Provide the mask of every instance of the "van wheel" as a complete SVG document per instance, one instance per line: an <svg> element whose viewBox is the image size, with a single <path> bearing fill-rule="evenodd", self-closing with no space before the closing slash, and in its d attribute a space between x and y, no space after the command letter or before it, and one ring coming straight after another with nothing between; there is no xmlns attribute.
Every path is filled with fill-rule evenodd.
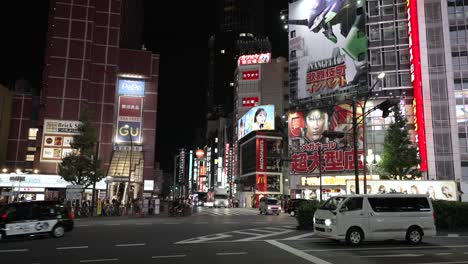
<svg viewBox="0 0 468 264"><path fill-rule="evenodd" d="M362 241L364 237L363 232L358 228L354 227L354 228L349 229L346 236L346 242L351 245L356 246L358 246Z"/></svg>
<svg viewBox="0 0 468 264"><path fill-rule="evenodd" d="M406 237L406 239L410 244L415 245L419 244L422 240L423 235L421 230L417 227L410 227L407 232Z"/></svg>
<svg viewBox="0 0 468 264"><path fill-rule="evenodd" d="M53 237L58 238L65 236L64 235L65 231L64 227L60 225L56 225L53 229L51 234L52 234Z"/></svg>

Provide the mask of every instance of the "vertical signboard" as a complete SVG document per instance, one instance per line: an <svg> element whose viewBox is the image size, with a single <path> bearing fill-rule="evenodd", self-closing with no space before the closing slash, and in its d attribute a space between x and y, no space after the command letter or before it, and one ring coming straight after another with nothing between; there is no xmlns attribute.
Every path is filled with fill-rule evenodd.
<svg viewBox="0 0 468 264"><path fill-rule="evenodd" d="M44 122L43 136L42 141L41 162L61 162L63 158L77 150L71 148L71 144L73 141L73 136L79 134L80 121L62 120L57 120L45 119Z"/></svg>
<svg viewBox="0 0 468 264"><path fill-rule="evenodd" d="M357 84L366 86L367 78L367 43L365 28L363 5L365 1L358 0L342 1L316 1L300 0L289 3L290 61L290 79L297 83L297 98L302 99L317 95L322 95L330 93L344 87Z"/></svg>
<svg viewBox="0 0 468 264"><path fill-rule="evenodd" d="M415 122L416 140L418 145L419 153L419 157L421 161L420 166L420 171L427 171L427 155L425 137L425 129L423 107L423 100L421 80L420 52L419 45L418 25L417 10L417 0L407 0L406 3L407 7L408 23L409 48L410 56L410 76L413 87L413 96L414 94L413 107Z"/></svg>
<svg viewBox="0 0 468 264"><path fill-rule="evenodd" d="M124 142L129 143L142 143L142 114L144 90L145 82L142 80L136 80L120 79L118 82L118 92L119 96L118 105L117 128L116 135L116 142L120 143Z"/></svg>
<svg viewBox="0 0 468 264"><path fill-rule="evenodd" d="M180 151L179 158L179 165L178 172L179 170L178 176L178 180L179 184L181 184L185 183L185 149L181 149Z"/></svg>
<svg viewBox="0 0 468 264"><path fill-rule="evenodd" d="M256 172L257 170L256 177L256 190L259 192L266 192L267 190L267 181L266 168L267 150L267 146L266 139L264 138L257 138L256 141L256 150L257 155L256 160Z"/></svg>

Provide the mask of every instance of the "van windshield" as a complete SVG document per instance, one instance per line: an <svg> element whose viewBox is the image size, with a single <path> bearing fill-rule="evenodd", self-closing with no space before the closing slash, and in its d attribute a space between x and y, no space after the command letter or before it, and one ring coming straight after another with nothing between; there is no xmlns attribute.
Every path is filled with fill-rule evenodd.
<svg viewBox="0 0 468 264"><path fill-rule="evenodd" d="M338 196L334 196L336 197L332 197L327 200L326 201L319 209L332 211L337 209L343 202L346 198L347 197Z"/></svg>

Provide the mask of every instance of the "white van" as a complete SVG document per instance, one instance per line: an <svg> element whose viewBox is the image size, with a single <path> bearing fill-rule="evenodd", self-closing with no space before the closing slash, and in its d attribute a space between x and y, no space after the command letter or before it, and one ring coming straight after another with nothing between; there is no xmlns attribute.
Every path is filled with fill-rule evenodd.
<svg viewBox="0 0 468 264"><path fill-rule="evenodd" d="M345 240L352 245L358 245L364 240L374 240L405 239L412 244L417 244L421 242L423 236L436 236L435 217L431 201L427 195L393 194L379 194L377 195L347 195L331 197L320 207L316 211L314 215L314 232L317 236L339 240Z"/></svg>

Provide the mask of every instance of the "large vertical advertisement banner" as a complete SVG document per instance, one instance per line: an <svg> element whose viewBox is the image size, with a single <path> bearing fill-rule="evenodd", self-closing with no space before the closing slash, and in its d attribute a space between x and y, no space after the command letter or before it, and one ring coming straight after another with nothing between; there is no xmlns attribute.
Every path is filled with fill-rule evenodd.
<svg viewBox="0 0 468 264"><path fill-rule="evenodd" d="M118 101L118 114L117 119L116 142L121 143L133 143L142 144L142 121L143 101L145 81L141 80L136 80L120 79L118 82L118 92L119 96Z"/></svg>
<svg viewBox="0 0 468 264"><path fill-rule="evenodd" d="M302 99L317 95L323 95L351 85L357 84L367 86L367 40L365 32L365 25L363 7L365 1L359 0L300 0L289 4L290 62L290 64L298 65L291 68L291 79L297 80L297 98ZM297 71L293 68L297 67Z"/></svg>
<svg viewBox="0 0 468 264"><path fill-rule="evenodd" d="M351 172L354 171L354 153L352 121L352 106L345 104L325 108L317 108L306 110L302 112L293 112L288 115L289 152L292 160L290 164L290 174L302 175L304 174L319 173L320 160L322 160L322 172L335 173ZM357 142L358 140L358 169L363 171L363 165L360 159L363 153L363 149L362 124L358 129ZM333 138L324 132L341 132L345 135L340 138ZM358 117L363 114L357 113Z"/></svg>
<svg viewBox="0 0 468 264"><path fill-rule="evenodd" d="M256 179L256 190L259 192L266 192L267 190L267 177L266 173L267 169L266 170L267 160L267 140L264 138L257 138L256 141L256 151L257 155L256 160L256 172L257 170Z"/></svg>
<svg viewBox="0 0 468 264"><path fill-rule="evenodd" d="M61 162L63 158L74 152L78 150L70 148L73 141L73 136L79 134L80 121L64 120L59 120L45 119L44 122L43 136L42 141L41 162Z"/></svg>
<svg viewBox="0 0 468 264"><path fill-rule="evenodd" d="M420 171L427 171L427 156L425 136L425 128L423 106L423 100L421 80L420 52L419 45L418 25L417 10L417 0L407 0L408 29L410 60L410 75L414 93L413 108L415 119L416 140L418 145L419 153L419 157L421 161L420 166Z"/></svg>

